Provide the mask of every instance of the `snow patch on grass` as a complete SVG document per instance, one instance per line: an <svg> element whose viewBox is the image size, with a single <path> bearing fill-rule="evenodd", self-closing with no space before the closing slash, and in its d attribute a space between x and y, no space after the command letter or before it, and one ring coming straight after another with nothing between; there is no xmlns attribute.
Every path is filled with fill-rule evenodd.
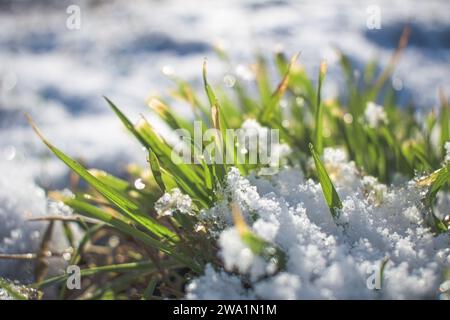
<svg viewBox="0 0 450 320"><path fill-rule="evenodd" d="M400 186L385 186L372 177L363 177L352 162L348 162L343 151L336 149L325 149L324 160L343 203L343 208L338 223L333 219L325 202L319 184L305 177L298 169L287 168L270 177L260 177L253 175L243 178L235 168L229 172L223 198L213 208L202 213L203 218L216 225L220 248L219 256L223 259L225 270L214 270L209 265L204 275L192 281L187 290L187 297L191 299L204 299L213 296L220 299L249 298L278 299L295 299L392 298L396 299L415 298L437 298L439 284L443 281L443 271L450 266L450 238L447 233L434 237L422 218L426 212L421 200L425 190L419 189L412 181ZM239 204L248 223L259 236L278 245L287 255L286 269L276 274L270 263L253 254L241 240L232 222L228 203L232 200ZM369 276L380 273L380 265L384 259L388 259L384 271L381 290L368 289ZM449 194L442 194L438 208Z"/></svg>

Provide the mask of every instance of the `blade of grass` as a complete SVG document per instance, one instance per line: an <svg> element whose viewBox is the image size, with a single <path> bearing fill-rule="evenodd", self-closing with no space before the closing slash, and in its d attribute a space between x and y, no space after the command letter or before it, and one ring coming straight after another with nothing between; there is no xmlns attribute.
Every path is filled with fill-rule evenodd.
<svg viewBox="0 0 450 320"><path fill-rule="evenodd" d="M210 106L211 119L213 126L216 131L214 138L216 148L215 146L214 152L216 152L219 154L210 156L216 159L221 159L221 163L217 163L217 161L214 161L214 166L217 180L221 183L227 171L226 160L224 157L224 146L223 139L225 139L226 135L225 133L226 127L223 122L223 117L221 117L220 107L217 98L208 82L207 77L207 65L205 60L203 64L203 80L204 86L208 99Z"/></svg>
<svg viewBox="0 0 450 320"><path fill-rule="evenodd" d="M115 113L119 118L124 125L139 141L142 145L143 146L147 146L147 142L146 141L142 136L136 129L134 126L128 119L119 109L110 99L105 96L102 98L104 98Z"/></svg>
<svg viewBox="0 0 450 320"><path fill-rule="evenodd" d="M327 69L327 64L323 61L320 66L318 81L317 97L316 101L315 124L315 143L320 156L323 152L323 106L321 100L321 92L323 81L325 77Z"/></svg>
<svg viewBox="0 0 450 320"><path fill-rule="evenodd" d="M151 279L149 282L149 283L143 293L142 299L145 300L150 300L154 293L156 286L158 282L158 280L156 279Z"/></svg>
<svg viewBox="0 0 450 320"><path fill-rule="evenodd" d="M315 150L313 145L310 142L309 147L314 160L317 172L318 178L322 188L323 195L333 217L334 218L338 218L338 213L339 215L338 209L342 209L343 206L338 194L319 156Z"/></svg>
<svg viewBox="0 0 450 320"><path fill-rule="evenodd" d="M438 192L446 185L450 184L450 164L447 165L425 177L421 179L417 182L417 185L422 186L428 186L429 189L425 197L424 202L431 212L432 219L437 232L440 233L447 232L448 228L446 224L441 221L433 212L433 204L436 198Z"/></svg>
<svg viewBox="0 0 450 320"><path fill-rule="evenodd" d="M85 277L103 273L115 272L118 273L138 271L154 271L158 270L153 261L149 260L149 261L134 262L128 263L107 265L105 266L95 267L81 270L80 275ZM43 288L66 281L70 274L63 274L45 280L34 285L39 288ZM181 265L179 263L171 261L162 261L160 267L169 268L179 267Z"/></svg>
<svg viewBox="0 0 450 320"><path fill-rule="evenodd" d="M289 85L291 70L293 66L298 59L300 53L296 53L291 59L283 76L281 81L278 85L275 91L271 95L269 104L265 106L261 119L263 123L267 123L271 118L275 112L276 108L277 108L278 104L286 91Z"/></svg>
<svg viewBox="0 0 450 320"><path fill-rule="evenodd" d="M130 190L132 188L131 187L128 181L121 179L110 174L102 170L93 169L89 169L88 172L90 173L99 180L106 185L119 191L123 193Z"/></svg>
<svg viewBox="0 0 450 320"><path fill-rule="evenodd" d="M162 178L162 175L160 167L159 162L155 154L151 151L149 151L149 155L148 159L153 175L154 178L163 193L166 191L166 187Z"/></svg>
<svg viewBox="0 0 450 320"><path fill-rule="evenodd" d="M433 201L434 201L439 190L445 186L446 184L450 183L450 164L447 165L425 177L419 180L417 183L420 186L429 186L429 190L426 197L426 201L427 205L431 205Z"/></svg>
<svg viewBox="0 0 450 320"><path fill-rule="evenodd" d="M77 162L69 157L50 143L43 135L31 119L27 114L27 118L30 124L36 133L52 152L74 171L78 174L95 189L130 218L142 226L149 231L157 235L169 238L173 240L177 239L177 235L150 217L145 217L135 213L139 208L136 204L115 190L109 187L96 178Z"/></svg>
<svg viewBox="0 0 450 320"><path fill-rule="evenodd" d="M145 244L167 254L197 272L202 271L193 260L181 254L177 253L173 247L167 245L145 233L137 229L128 221L121 217L115 217L97 207L78 199L65 198L63 202L81 214L94 218L113 226L122 232L131 236L132 237L141 241Z"/></svg>
<svg viewBox="0 0 450 320"><path fill-rule="evenodd" d="M446 152L445 147L445 143L450 140L450 108L448 104L447 99L444 93L443 89L440 90L441 111L440 116L440 120L441 132L440 139L442 158L445 157Z"/></svg>

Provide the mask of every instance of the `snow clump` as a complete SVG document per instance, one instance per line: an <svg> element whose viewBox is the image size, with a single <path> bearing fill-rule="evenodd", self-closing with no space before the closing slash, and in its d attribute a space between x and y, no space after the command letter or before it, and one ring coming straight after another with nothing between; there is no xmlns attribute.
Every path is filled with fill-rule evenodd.
<svg viewBox="0 0 450 320"><path fill-rule="evenodd" d="M184 195L178 188L174 188L170 193L165 193L155 204L155 210L159 216L172 216L174 212L178 211L179 212L185 214L192 214L192 199L188 195Z"/></svg>
<svg viewBox="0 0 450 320"><path fill-rule="evenodd" d="M253 174L243 178L237 169L231 169L228 174L222 200L209 210L203 210L200 216L215 232L220 248L219 254L224 264L224 269L216 270L210 265L206 267L204 275L190 282L187 288L186 298L194 299L375 299L438 298L440 284L445 283L444 272L450 265L450 238L448 233L434 236L423 218L427 213L421 201L426 190L420 189L412 180L401 186L386 186L373 177L361 175L354 163L348 161L344 151L327 148L324 153L324 162L336 187L343 204L338 220L334 220L324 200L320 184L305 178L300 169L286 168L271 176L261 177ZM278 271L269 262L254 254L242 241L232 221L229 204L232 200L239 205L248 224L256 234L280 247L287 256L286 268ZM440 197L441 206L449 198L446 194ZM388 261L384 265L383 279L380 272L384 261Z"/></svg>

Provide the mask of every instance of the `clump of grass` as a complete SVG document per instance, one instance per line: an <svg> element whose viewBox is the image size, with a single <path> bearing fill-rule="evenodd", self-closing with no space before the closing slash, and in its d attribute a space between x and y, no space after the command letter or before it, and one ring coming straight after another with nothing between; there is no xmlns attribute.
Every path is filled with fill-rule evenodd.
<svg viewBox="0 0 450 320"><path fill-rule="evenodd" d="M289 60L283 53L276 53L275 64L280 75L279 83L273 87L268 71L268 62L260 56L254 66L254 84L258 92L256 98L238 76L231 93L208 82L206 63L203 67L203 79L206 99L202 99L188 83L175 77L174 96L191 106L196 119L204 121L203 132L209 128L218 129L213 141L237 148L232 141L227 141L225 130L229 128L239 128L246 118L254 118L267 127L279 130L281 140L292 148L292 152L288 159L289 165L299 165L306 170L311 153L317 170L310 175L321 183L324 196L333 217L337 218L342 202L321 160L324 147L344 147L360 170L389 184L396 173L412 179L420 173L424 176L417 184L430 188L424 201L430 210L434 225L439 233L447 231L446 225L432 214L432 209L437 192L449 184L449 163L441 165L445 154L444 143L450 140L450 122L449 105L441 93L441 109L438 113L431 111L425 118L425 123L415 117L414 110L397 107L395 93L388 81L393 65L404 46L404 38L388 67L377 75L377 67L373 62L365 68L361 82L356 79L349 58L341 54L341 65L347 81L347 96L323 101L321 91L326 72L326 64L321 64L317 83L310 79L298 62L298 54ZM199 226L198 212L211 208L218 199L217 190L223 189L229 164L212 164L201 157L198 163L179 163L171 156L172 146L156 132L153 126L144 118L135 126L112 101L105 97L108 104L131 134L148 150L148 168L129 167L128 180L94 169L87 169L51 144L31 121L32 126L48 148L89 185L85 189L74 188L72 197L53 191L50 196L69 205L79 217L75 222L87 232L72 255L71 263L83 265L82 276L91 280L83 282L83 289L75 294L66 292L64 284L67 274L47 279L36 284L39 288L62 283L60 298L127 298L158 299L168 297L182 297L186 281L195 275L201 274L207 262L220 267L222 262L216 258L217 245L206 226ZM232 214L242 239L254 253L277 261L279 268L283 269L285 255L280 249L253 234L244 221L238 207L233 203ZM177 189L192 199L192 214L183 214L175 207L168 209L171 213L161 217L155 209L155 203L163 195ZM160 99L153 98L150 102L151 109L172 129L183 129L194 135L193 127ZM382 104L386 118L375 127L365 119L366 106L372 102ZM89 247L105 247L105 239L113 235L121 240L116 252L89 254ZM235 158L234 165L245 175L260 168L260 165L238 163ZM437 148L433 147L432 137L435 130L440 134ZM136 179L143 181L146 187L138 190L132 183ZM185 143L190 149L200 148L193 141ZM226 64L229 60L224 52L218 52ZM211 152L207 157L224 157ZM286 107L282 112L280 106L281 100Z"/></svg>

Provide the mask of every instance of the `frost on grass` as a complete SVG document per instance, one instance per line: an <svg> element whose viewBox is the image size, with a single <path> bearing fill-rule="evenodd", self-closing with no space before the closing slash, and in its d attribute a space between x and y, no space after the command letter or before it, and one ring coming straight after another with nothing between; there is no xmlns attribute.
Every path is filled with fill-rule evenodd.
<svg viewBox="0 0 450 320"><path fill-rule="evenodd" d="M371 299L438 298L440 284L444 283L443 272L450 267L450 238L448 233L434 236L422 218L426 212L421 201L425 190L418 189L413 181L399 186L387 186L378 182L376 178L360 175L353 162L348 162L344 152L338 149L326 149L324 153L325 164L343 202L343 208L337 222L333 219L323 197L320 185L312 180L306 180L301 171L293 168L285 169L270 177L260 177L253 175L243 178L236 169L232 169L227 176L227 185L223 192L223 200L218 202L212 209L202 212L202 219L216 228L220 249L219 254L224 263L225 270L214 270L211 266L207 267L203 276L193 280L187 288L187 299L238 299L242 298L287 299L319 298L332 299L354 298ZM228 204L230 200L239 203L246 221L259 236L278 245L287 255L286 269L277 272L270 263L253 254L242 241L233 224ZM372 290L371 276L380 274L380 267L383 259L388 259L384 271L381 290ZM441 209L443 201L448 198L448 194L440 194Z"/></svg>

